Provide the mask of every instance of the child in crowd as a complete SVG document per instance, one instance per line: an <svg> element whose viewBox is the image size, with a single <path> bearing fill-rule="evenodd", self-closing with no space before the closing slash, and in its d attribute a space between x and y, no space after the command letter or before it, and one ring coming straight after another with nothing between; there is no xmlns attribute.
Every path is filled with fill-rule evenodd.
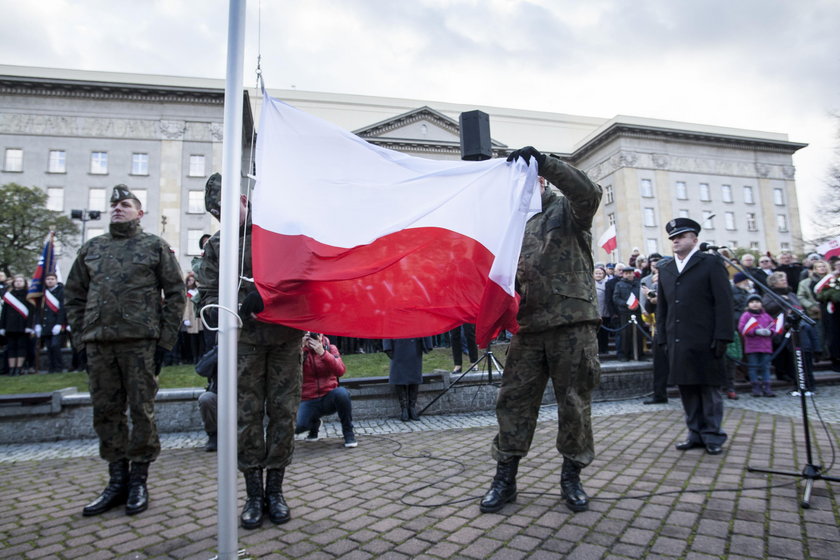
<svg viewBox="0 0 840 560"><path fill-rule="evenodd" d="M775 326L775 320L763 310L761 297L754 293L747 299L747 309L739 318L738 330L744 338L744 353L747 359L749 377L752 384L752 397L775 397L770 385L770 364L773 351L772 344L772 337Z"/></svg>

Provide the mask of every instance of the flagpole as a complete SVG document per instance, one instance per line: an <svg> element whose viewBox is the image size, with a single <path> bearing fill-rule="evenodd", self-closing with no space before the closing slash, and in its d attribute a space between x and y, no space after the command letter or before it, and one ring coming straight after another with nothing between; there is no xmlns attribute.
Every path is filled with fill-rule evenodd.
<svg viewBox="0 0 840 560"><path fill-rule="evenodd" d="M233 560L237 557L238 543L236 506L237 492L237 425L236 406L237 384L237 330L236 318L229 310L237 311L239 204L241 177L244 47L246 0L229 0L227 64L224 105L220 271L219 355L218 429L219 447L217 456L218 472L218 556L219 560Z"/></svg>

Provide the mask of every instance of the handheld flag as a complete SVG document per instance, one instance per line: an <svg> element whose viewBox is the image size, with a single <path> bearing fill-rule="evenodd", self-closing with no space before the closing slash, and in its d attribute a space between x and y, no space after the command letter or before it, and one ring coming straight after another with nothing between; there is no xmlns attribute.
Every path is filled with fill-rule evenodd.
<svg viewBox="0 0 840 560"><path fill-rule="evenodd" d="M775 323L775 328L774 330L775 334L781 334L784 330L784 313L780 313L777 317Z"/></svg>
<svg viewBox="0 0 840 560"><path fill-rule="evenodd" d="M28 291L26 299L30 301L37 302L44 294L44 280L47 275L56 273L56 266L54 250L54 232L50 232L49 236L45 244L40 257Z"/></svg>
<svg viewBox="0 0 840 560"><path fill-rule="evenodd" d="M639 301L635 294L632 291L626 302L627 305L630 310L634 310L638 308L639 306Z"/></svg>
<svg viewBox="0 0 840 560"><path fill-rule="evenodd" d="M346 131L265 95L256 154L257 181L253 201L253 277L266 306L259 319L316 332L368 338L403 338L433 335L466 323L476 323L476 340L483 346L501 329L517 331L518 297L513 286L526 220L542 209L535 161L492 159L480 162L431 160L377 147Z"/></svg>
<svg viewBox="0 0 840 560"><path fill-rule="evenodd" d="M616 249L617 245L617 240L615 224L612 224L601 236L598 241L598 245L604 249L608 253L612 253Z"/></svg>
<svg viewBox="0 0 840 560"><path fill-rule="evenodd" d="M816 251L822 255L827 260L834 256L840 256L840 236L835 237L835 238L828 240L822 244L816 247Z"/></svg>
<svg viewBox="0 0 840 560"><path fill-rule="evenodd" d="M741 333L745 336L754 331L758 328L759 324L755 317L750 317L744 326Z"/></svg>

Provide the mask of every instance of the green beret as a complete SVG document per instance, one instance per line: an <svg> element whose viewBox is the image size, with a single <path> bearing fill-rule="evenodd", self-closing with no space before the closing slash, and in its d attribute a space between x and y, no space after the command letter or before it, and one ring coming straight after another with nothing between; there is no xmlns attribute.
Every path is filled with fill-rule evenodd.
<svg viewBox="0 0 840 560"><path fill-rule="evenodd" d="M222 176L218 173L214 173L207 180L205 188L205 210L216 218L220 220L221 200Z"/></svg>

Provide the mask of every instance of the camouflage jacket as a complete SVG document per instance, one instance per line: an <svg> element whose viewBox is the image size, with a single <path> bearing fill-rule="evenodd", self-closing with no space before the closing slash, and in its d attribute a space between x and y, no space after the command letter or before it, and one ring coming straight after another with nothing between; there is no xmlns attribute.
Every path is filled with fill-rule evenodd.
<svg viewBox="0 0 840 560"><path fill-rule="evenodd" d="M559 189L562 194L557 194L547 187L542 197L542 211L527 222L518 266L516 288L521 297L517 319L522 332L540 332L556 326L600 321L593 272L594 265L591 249L592 238L591 231L592 219L599 206L602 194L602 188L593 182L581 171L549 155L539 173Z"/></svg>
<svg viewBox="0 0 840 560"><path fill-rule="evenodd" d="M204 253L196 278L199 285L200 305L219 304L219 272L221 231L217 231L205 244ZM294 338L300 339L303 335L302 331L281 325L264 322L245 317L239 339L239 343L264 345L283 343ZM251 251L251 222L240 228L239 243L239 257L236 264L242 266L240 277L253 278ZM238 303L241 304L247 294L255 288L253 282L241 279L238 293ZM218 313L209 310L204 314L209 324L215 327Z"/></svg>
<svg viewBox="0 0 840 560"><path fill-rule="evenodd" d="M93 238L81 247L65 284L65 306L74 344L79 349L87 342L106 342L139 339L156 339L159 346L169 349L175 345L186 301L185 290L180 267L172 249L162 238L142 231L137 221L127 224L111 224L110 232Z"/></svg>

